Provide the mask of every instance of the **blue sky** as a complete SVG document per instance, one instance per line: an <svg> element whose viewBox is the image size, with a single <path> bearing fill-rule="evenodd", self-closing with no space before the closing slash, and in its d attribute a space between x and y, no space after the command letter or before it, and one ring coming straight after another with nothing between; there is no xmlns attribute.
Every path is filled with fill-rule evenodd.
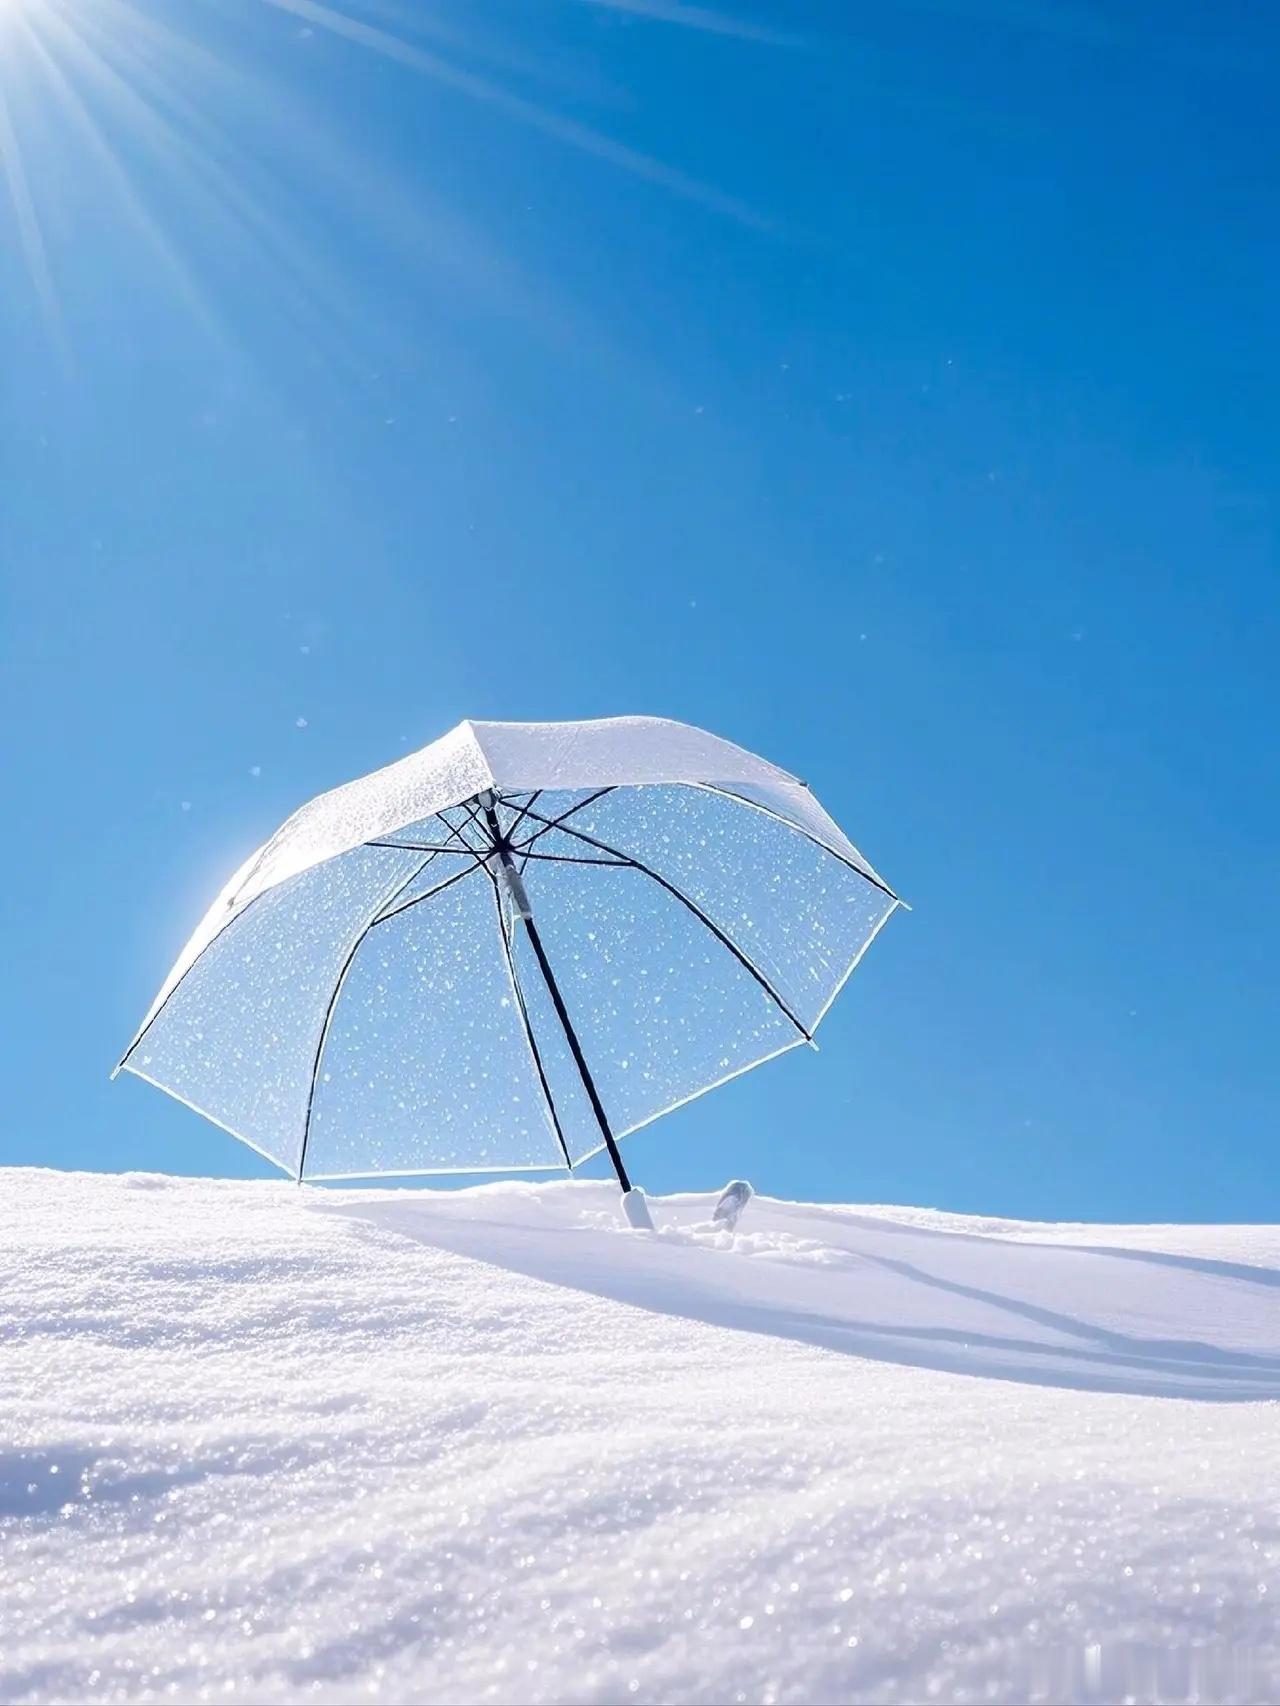
<svg viewBox="0 0 1280 1706"><path fill-rule="evenodd" d="M301 800L473 718L551 718L651 711L707 725L799 772L916 909L892 922L825 1023L820 1054L798 1050L631 1139L631 1170L652 1189L710 1187L741 1171L770 1192L1059 1218L1258 1219L1277 1216L1280 613L1273 514L1278 444L1276 21L1255 8L931 0L880 8L759 1L731 12L663 0L452 3L0 0L0 286L4 713L10 833L3 840L6 1077L0 1156L5 1162L257 1175L253 1153L139 1082L106 1078L177 949L223 878Z"/></svg>

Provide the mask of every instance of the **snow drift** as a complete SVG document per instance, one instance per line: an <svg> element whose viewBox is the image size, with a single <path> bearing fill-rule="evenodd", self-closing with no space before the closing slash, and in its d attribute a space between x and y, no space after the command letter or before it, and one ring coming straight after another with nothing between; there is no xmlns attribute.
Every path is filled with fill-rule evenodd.
<svg viewBox="0 0 1280 1706"><path fill-rule="evenodd" d="M659 1199L657 1235L623 1232L613 1189L592 1183L500 1184L458 1193L361 1191L10 1170L0 1173L3 1367L0 1389L0 1698L6 1700L567 1701L1279 1700L1280 1233L1273 1229L1031 1226L892 1209L753 1202L736 1236L709 1229L709 1198Z"/></svg>

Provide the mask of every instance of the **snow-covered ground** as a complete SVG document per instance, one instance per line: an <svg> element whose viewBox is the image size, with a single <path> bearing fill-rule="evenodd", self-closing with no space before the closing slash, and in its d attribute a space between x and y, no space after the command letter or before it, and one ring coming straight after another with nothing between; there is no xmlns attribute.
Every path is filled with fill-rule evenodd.
<svg viewBox="0 0 1280 1706"><path fill-rule="evenodd" d="M364 1192L7 1169L0 1187L0 1700L577 1701L1280 1700L1280 1232L1273 1228L1050 1227L896 1210L753 1202L736 1238L702 1229L710 1199L661 1199L657 1235L623 1231L614 1191L598 1183L501 1184L466 1193Z"/></svg>

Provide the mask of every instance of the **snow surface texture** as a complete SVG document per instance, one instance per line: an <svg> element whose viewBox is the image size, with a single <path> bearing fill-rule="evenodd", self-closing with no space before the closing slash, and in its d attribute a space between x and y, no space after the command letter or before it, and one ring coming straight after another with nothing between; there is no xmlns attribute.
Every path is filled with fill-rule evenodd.
<svg viewBox="0 0 1280 1706"><path fill-rule="evenodd" d="M624 1231L615 1190L597 1183L499 1184L459 1193L360 1191L11 1170L0 1172L0 1700L667 1701L1280 1701L1280 1231L1260 1228L1046 1227L906 1211L752 1202L736 1235L709 1226L712 1197L655 1199L656 1234Z"/></svg>

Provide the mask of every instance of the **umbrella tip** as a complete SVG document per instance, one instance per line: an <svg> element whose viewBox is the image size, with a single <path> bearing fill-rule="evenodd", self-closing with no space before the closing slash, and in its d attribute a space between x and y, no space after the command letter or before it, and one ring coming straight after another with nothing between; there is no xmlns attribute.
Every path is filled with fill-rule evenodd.
<svg viewBox="0 0 1280 1706"><path fill-rule="evenodd" d="M638 1186L622 1192L621 1201L625 1217L632 1228L636 1230L651 1231L655 1229L644 1193Z"/></svg>

